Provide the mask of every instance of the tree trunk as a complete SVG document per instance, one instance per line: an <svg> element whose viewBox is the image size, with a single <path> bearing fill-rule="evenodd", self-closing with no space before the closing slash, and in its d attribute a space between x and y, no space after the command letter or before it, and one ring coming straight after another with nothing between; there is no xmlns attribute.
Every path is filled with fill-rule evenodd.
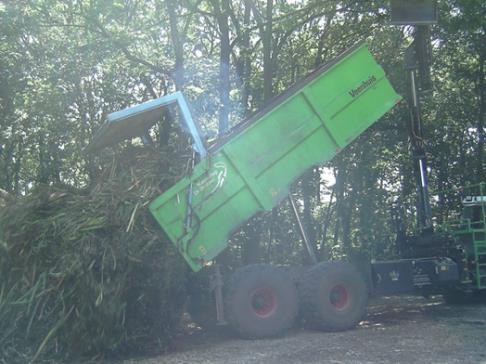
<svg viewBox="0 0 486 364"><path fill-rule="evenodd" d="M337 165L336 186L335 184L336 198L336 223L334 232L333 245L336 246L339 241L339 235L340 229L342 225L345 206L344 195L345 186L347 177L347 173L344 167L344 162L342 157L338 157Z"/></svg>
<svg viewBox="0 0 486 364"><path fill-rule="evenodd" d="M484 93L484 67L485 59L484 54L481 54L480 57L478 75L478 82L479 104L479 112L477 124L478 139L477 150L477 173L478 183L483 182L484 176L484 146L485 142L484 119L485 108Z"/></svg>
<svg viewBox="0 0 486 364"><path fill-rule="evenodd" d="M344 201L340 216L342 229L342 244L344 253L348 256L350 255L352 249L351 232L353 212L355 207L356 195L356 190L354 186L350 192L349 196L345 197L345 201Z"/></svg>
<svg viewBox="0 0 486 364"><path fill-rule="evenodd" d="M312 201L311 197L314 191L313 187L315 176L314 170L311 169L305 173L302 182L303 206L303 224L310 243L313 247L315 251L316 248L316 235L315 233L312 215Z"/></svg>
<svg viewBox="0 0 486 364"><path fill-rule="evenodd" d="M229 128L228 117L229 119L230 103L229 93L230 91L230 59L231 49L229 33L229 3L225 0L220 1L218 0L213 0L212 2L216 19L217 21L220 34L220 64L219 75L220 81L219 88L220 102L218 131L220 135L224 134Z"/></svg>
<svg viewBox="0 0 486 364"><path fill-rule="evenodd" d="M176 90L182 90L184 82L184 59L183 42L180 35L177 25L177 16L175 10L177 3L175 0L169 0L166 2L167 8L167 12L169 16L170 33L172 44L174 50L175 62L174 81Z"/></svg>
<svg viewBox="0 0 486 364"><path fill-rule="evenodd" d="M327 233L330 223L333 211L333 202L336 186L334 186L332 190L328 206L326 212L324 221L322 223L322 230L320 246L319 255L320 260L329 260L329 250L326 244L327 237Z"/></svg>
<svg viewBox="0 0 486 364"><path fill-rule="evenodd" d="M240 77L242 81L241 101L244 109L245 116L248 115L249 107L248 100L249 102L249 80L250 76L251 64L249 57L250 39L249 27L250 21L251 9L247 1L245 1L244 18L243 25L244 23L244 28L241 45L242 49L242 53L241 57L242 69Z"/></svg>
<svg viewBox="0 0 486 364"><path fill-rule="evenodd" d="M272 97L273 93L273 76L272 47L273 40L272 37L273 20L272 16L273 10L273 0L267 0L266 5L265 19L266 23L265 27L262 41L263 49L263 63L264 71L263 69L264 93L264 102L268 101Z"/></svg>

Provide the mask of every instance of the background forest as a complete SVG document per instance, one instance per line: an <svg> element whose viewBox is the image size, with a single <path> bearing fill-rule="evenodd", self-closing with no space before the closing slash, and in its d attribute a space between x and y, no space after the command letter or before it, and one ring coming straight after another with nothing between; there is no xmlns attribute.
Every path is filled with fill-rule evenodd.
<svg viewBox="0 0 486 364"><path fill-rule="evenodd" d="M111 112L179 90L186 95L195 117L208 136L221 135L289 86L357 42L365 41L399 94L407 97L408 83L402 56L412 40L412 28L391 25L387 0L142 0L102 1L21 0L0 2L0 189L6 191L0 265L0 362L75 355L96 357L147 349L143 338L152 337L151 347L165 349L177 325L188 272L180 259L143 211L144 201L156 195L163 180L165 188L184 175L189 152L185 139L170 120L178 115L166 115L153 132L156 145L147 153L136 140L92 155L83 151L107 116ZM406 102L401 103L326 166L310 169L294 188L307 230L322 260L360 253L374 259L394 257L395 215L400 214L409 230L415 228L415 180L409 144L409 116ZM484 83L486 2L479 0L439 0L439 23L431 28L433 63L431 69L433 91L423 95L424 132L427 144L434 215L438 224L450 215L458 201L451 189L485 180L484 145ZM257 216L233 237L231 248L222 258L229 267L251 262L302 263L306 256L286 202L268 213ZM106 308L106 286L119 301ZM71 274L83 275L84 287L71 283ZM164 316L152 321L151 317L164 304ZM92 257L76 265L69 263L80 257ZM81 294L88 302L84 305L75 303ZM49 270L52 266L63 267L62 273ZM115 266L108 274L102 267ZM92 322L82 322L82 318L93 317ZM37 262L39 254L47 258Z"/></svg>

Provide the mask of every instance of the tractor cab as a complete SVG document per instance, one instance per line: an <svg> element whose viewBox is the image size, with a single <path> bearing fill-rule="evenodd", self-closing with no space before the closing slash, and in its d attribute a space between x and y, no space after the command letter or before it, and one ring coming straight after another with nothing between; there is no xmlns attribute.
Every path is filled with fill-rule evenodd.
<svg viewBox="0 0 486 364"><path fill-rule="evenodd" d="M473 185L468 187L463 190L462 205L462 213L459 220L448 222L449 232L453 235L457 244L465 251L465 260L463 265L467 271L469 279L474 286L479 289L486 289L486 183L483 182L477 185Z"/></svg>
<svg viewBox="0 0 486 364"><path fill-rule="evenodd" d="M462 201L463 210L462 211L462 219L468 222L474 228L479 228L484 227L486 216L485 212L486 206L486 195L478 196L466 196Z"/></svg>

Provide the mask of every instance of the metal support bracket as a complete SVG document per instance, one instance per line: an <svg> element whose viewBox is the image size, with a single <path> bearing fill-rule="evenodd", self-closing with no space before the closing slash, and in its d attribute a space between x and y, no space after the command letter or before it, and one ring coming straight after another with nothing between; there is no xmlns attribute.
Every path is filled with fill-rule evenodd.
<svg viewBox="0 0 486 364"><path fill-rule="evenodd" d="M220 269L220 265L216 263L213 268L213 274L211 275L210 288L214 295L215 299L216 313L217 325L226 325L227 323L225 319L224 310L223 295L222 290L223 292L223 277Z"/></svg>
<svg viewBox="0 0 486 364"><path fill-rule="evenodd" d="M432 229L432 216L429 197L427 173L427 169L425 145L423 140L422 129L422 125L420 105L420 101L416 79L416 74L415 70L409 70L411 93L410 97L411 99L410 111L411 125L410 134L413 151L413 155L415 160L417 173L418 183L419 210L418 219L419 226L425 229Z"/></svg>
<svg viewBox="0 0 486 364"><path fill-rule="evenodd" d="M304 242L306 249L307 252L312 264L316 264L317 262L317 258L313 247L310 243L301 220L292 195L290 192L288 196L292 210L297 222L299 229L299 231Z"/></svg>

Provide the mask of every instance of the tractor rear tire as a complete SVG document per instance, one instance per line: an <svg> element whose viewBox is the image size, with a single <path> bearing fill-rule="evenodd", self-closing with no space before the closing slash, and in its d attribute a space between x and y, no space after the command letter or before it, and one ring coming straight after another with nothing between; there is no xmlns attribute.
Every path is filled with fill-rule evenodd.
<svg viewBox="0 0 486 364"><path fill-rule="evenodd" d="M345 262L322 262L312 267L302 275L299 285L299 290L301 313L306 323L313 328L326 331L342 331L355 327L361 321L365 314L368 300L368 290L365 282L363 278L353 265Z"/></svg>
<svg viewBox="0 0 486 364"><path fill-rule="evenodd" d="M294 324L298 310L298 301L296 287L287 273L281 269L267 264L255 264L242 267L233 274L225 287L225 313L227 321L231 326L241 337L251 339L276 336L289 329Z"/></svg>

